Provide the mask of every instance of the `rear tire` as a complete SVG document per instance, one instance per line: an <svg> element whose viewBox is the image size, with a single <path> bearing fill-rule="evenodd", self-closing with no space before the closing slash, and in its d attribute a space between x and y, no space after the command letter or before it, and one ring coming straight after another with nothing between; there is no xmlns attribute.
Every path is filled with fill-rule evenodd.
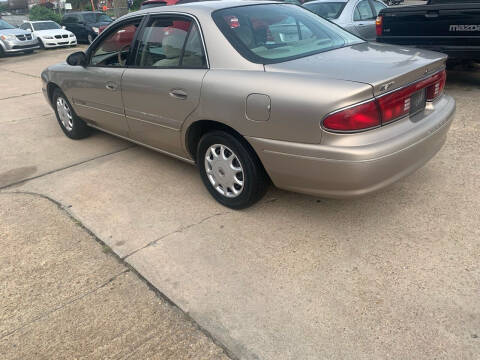
<svg viewBox="0 0 480 360"><path fill-rule="evenodd" d="M207 189L210 193L218 202L227 207L234 209L242 209L252 205L262 198L268 188L269 183L268 178L257 156L247 143L224 131L213 131L203 135L199 142L197 149L197 162L202 180Z"/></svg>
<svg viewBox="0 0 480 360"><path fill-rule="evenodd" d="M90 34L87 35L87 40L88 44L92 44L94 40L93 36Z"/></svg>
<svg viewBox="0 0 480 360"><path fill-rule="evenodd" d="M59 124L66 136L72 139L82 139L89 136L91 133L91 128L87 126L87 124L75 114L73 108L67 98L62 91L58 87L54 91L52 98L52 104L55 110L56 117Z"/></svg>

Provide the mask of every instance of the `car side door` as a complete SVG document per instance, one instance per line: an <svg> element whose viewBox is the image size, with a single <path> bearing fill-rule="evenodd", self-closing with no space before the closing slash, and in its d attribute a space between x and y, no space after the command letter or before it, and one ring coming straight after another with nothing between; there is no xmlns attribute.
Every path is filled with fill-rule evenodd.
<svg viewBox="0 0 480 360"><path fill-rule="evenodd" d="M201 30L196 20L190 16L169 14L165 15L152 16L147 20L138 38L138 45L135 58L126 70L122 79L122 92L125 109L125 113L130 130L130 137L134 140L169 153L184 156L180 137L182 125L189 114L193 112L199 103L202 81L208 69L208 63Z"/></svg>
<svg viewBox="0 0 480 360"><path fill-rule="evenodd" d="M376 16L372 7L369 0L361 0L356 4L353 15L353 21L356 33L363 38L369 41L373 41L376 39L376 35L375 24Z"/></svg>
<svg viewBox="0 0 480 360"><path fill-rule="evenodd" d="M125 118L121 90L121 82L135 37L142 18L138 17L123 21L108 29L94 45L88 49L86 56L87 60L86 66L82 67L77 66L69 75L68 84L68 95L78 115L94 126L121 136L128 136L128 126Z"/></svg>
<svg viewBox="0 0 480 360"><path fill-rule="evenodd" d="M62 20L62 25L65 26L66 30L70 31L75 34L75 35L79 41L85 40L82 34L81 28L80 23L79 25L80 20L79 16L76 14L72 14L70 15L66 15Z"/></svg>

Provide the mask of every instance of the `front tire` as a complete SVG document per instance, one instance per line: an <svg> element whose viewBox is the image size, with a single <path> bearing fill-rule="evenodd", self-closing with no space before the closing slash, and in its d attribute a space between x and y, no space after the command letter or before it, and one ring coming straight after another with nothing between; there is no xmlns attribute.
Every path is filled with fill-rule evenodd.
<svg viewBox="0 0 480 360"><path fill-rule="evenodd" d="M42 50L45 50L45 46L43 42L39 37L38 39L39 45Z"/></svg>
<svg viewBox="0 0 480 360"><path fill-rule="evenodd" d="M59 88L56 88L53 94L52 101L56 116L58 122L65 135L72 139L80 139L90 136L91 130L84 121L77 116L67 98Z"/></svg>
<svg viewBox="0 0 480 360"><path fill-rule="evenodd" d="M252 205L262 198L268 187L268 178L259 160L254 152L245 141L241 141L229 133L222 131L214 131L203 135L199 142L197 150L197 162L202 180L210 193L218 202L227 207L234 209L240 209L248 207Z"/></svg>
<svg viewBox="0 0 480 360"><path fill-rule="evenodd" d="M94 40L93 36L90 34L87 35L87 40L88 44L92 44Z"/></svg>

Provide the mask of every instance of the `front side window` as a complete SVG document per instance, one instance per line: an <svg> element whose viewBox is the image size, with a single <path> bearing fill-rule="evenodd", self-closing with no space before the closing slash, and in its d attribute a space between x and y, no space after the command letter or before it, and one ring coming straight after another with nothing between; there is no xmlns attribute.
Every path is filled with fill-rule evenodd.
<svg viewBox="0 0 480 360"><path fill-rule="evenodd" d="M75 16L68 16L64 17L64 18L62 22L65 23L78 23L78 18Z"/></svg>
<svg viewBox="0 0 480 360"><path fill-rule="evenodd" d="M176 18L169 17L152 18L144 29L135 60L135 65L139 67L170 68L176 68L180 67L189 68L204 68L206 64L201 37L198 29L196 25L192 20L181 17Z"/></svg>
<svg viewBox="0 0 480 360"><path fill-rule="evenodd" d="M105 38L99 43L93 52L90 61L91 65L99 66L120 67L125 65L129 55L135 34L141 20L134 23L130 23L115 29Z"/></svg>
<svg viewBox="0 0 480 360"><path fill-rule="evenodd" d="M369 3L368 0L363 0L358 3L358 4L355 9L354 14L354 21L358 21L373 20L375 17L373 13Z"/></svg>
<svg viewBox="0 0 480 360"><path fill-rule="evenodd" d="M61 27L56 22L50 21L44 21L46 22L33 23L33 28L34 26L35 31L45 30L49 30L60 29Z"/></svg>
<svg viewBox="0 0 480 360"><path fill-rule="evenodd" d="M303 6L306 8L320 16L327 19L337 19L342 12L347 2L322 2L320 3L307 3Z"/></svg>
<svg viewBox="0 0 480 360"><path fill-rule="evenodd" d="M271 64L299 58L363 42L361 39L343 30L339 27L303 8L296 6L284 4L269 4L265 5L250 5L224 9L216 11L212 15L216 24L229 41L242 56L255 63Z"/></svg>

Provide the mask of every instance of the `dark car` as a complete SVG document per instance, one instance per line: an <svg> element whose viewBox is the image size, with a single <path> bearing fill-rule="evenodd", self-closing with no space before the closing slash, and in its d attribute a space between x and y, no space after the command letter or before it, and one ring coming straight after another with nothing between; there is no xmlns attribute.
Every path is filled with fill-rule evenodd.
<svg viewBox="0 0 480 360"><path fill-rule="evenodd" d="M83 42L92 43L99 33L100 31L100 27L104 27L110 24L113 20L109 16L102 12L84 11L86 12L72 12L65 15L62 20L62 25L66 27L66 29L74 33L79 42Z"/></svg>
<svg viewBox="0 0 480 360"><path fill-rule="evenodd" d="M391 7L381 10L376 21L377 42L399 45L406 45L447 53L451 62L468 61L480 61L480 0L429 0L426 4L422 5Z"/></svg>

